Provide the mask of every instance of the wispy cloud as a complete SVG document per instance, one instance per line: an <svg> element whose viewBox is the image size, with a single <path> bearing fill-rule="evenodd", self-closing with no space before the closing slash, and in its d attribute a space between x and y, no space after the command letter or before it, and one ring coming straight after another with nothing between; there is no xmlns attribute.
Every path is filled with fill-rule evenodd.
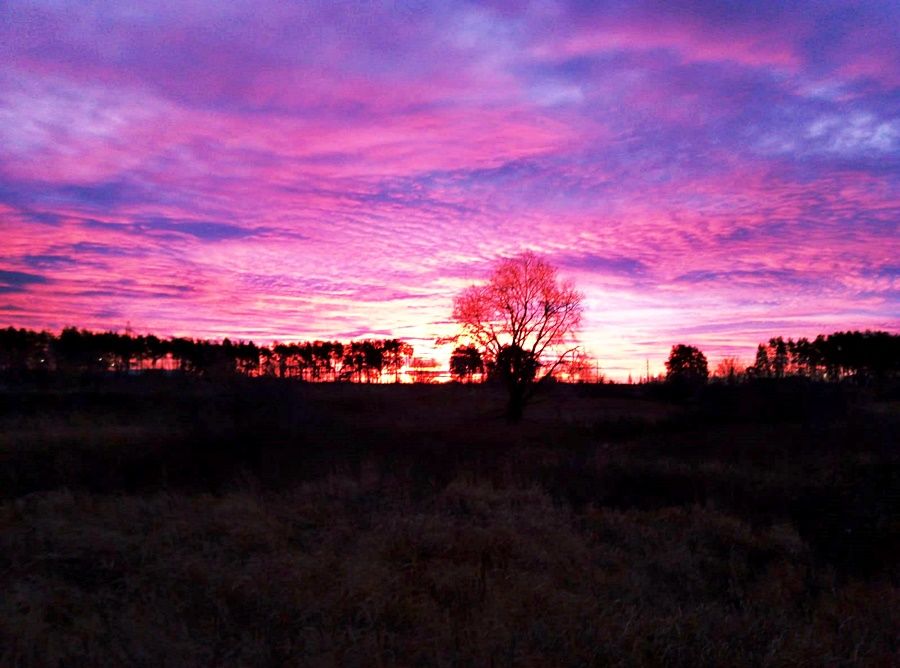
<svg viewBox="0 0 900 668"><path fill-rule="evenodd" d="M805 335L839 327L900 327L897 263L900 209L900 10L890 3L668 3L499 2L347 5L332 2L48 3L25 0L0 6L0 229L3 241L0 286L9 323L30 326L140 327L166 333L270 339L327 338L365 332L392 332L423 343L449 333L448 312L454 291L481 278L495 259L528 249L543 253L581 287L588 307L582 339L606 367L641 372L648 358L657 371L672 344L687 336L711 355L735 354L772 334Z"/></svg>
<svg viewBox="0 0 900 668"><path fill-rule="evenodd" d="M26 292L31 286L36 285L45 284L49 282L46 276L24 272L0 270L0 294L5 293L9 293Z"/></svg>

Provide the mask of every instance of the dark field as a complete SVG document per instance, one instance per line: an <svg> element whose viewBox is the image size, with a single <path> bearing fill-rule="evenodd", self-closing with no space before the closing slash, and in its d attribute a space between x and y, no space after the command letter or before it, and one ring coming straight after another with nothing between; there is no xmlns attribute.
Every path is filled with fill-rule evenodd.
<svg viewBox="0 0 900 668"><path fill-rule="evenodd" d="M586 666L599 665L897 665L900 661L900 507L899 401L890 392L788 381L712 388L691 401L670 402L655 389L616 386L556 386L538 397L518 426L503 421L504 396L490 387L318 384L245 378L211 384L197 379L126 377L118 379L6 383L0 398L0 665Z"/></svg>

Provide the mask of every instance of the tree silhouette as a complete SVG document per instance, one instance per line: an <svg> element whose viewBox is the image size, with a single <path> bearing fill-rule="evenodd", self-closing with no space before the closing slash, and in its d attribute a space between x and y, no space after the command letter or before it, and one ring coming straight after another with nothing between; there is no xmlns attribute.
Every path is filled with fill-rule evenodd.
<svg viewBox="0 0 900 668"><path fill-rule="evenodd" d="M181 374L221 378L233 375L265 376L312 381L354 380L358 382L378 382L386 370L399 383L402 370L410 365L413 352L412 345L398 339L356 341L346 344L339 342L274 343L270 346L258 346L252 342L233 341L226 337L220 341L177 337L162 339L154 335L119 334L115 332L94 332L67 326L59 335L9 327L0 331L0 372L18 374L36 371L54 371L65 374L131 373L157 371L177 371Z"/></svg>
<svg viewBox="0 0 900 668"><path fill-rule="evenodd" d="M666 381L670 383L681 385L694 385L706 383L708 376L708 364L705 356L697 347L681 344L674 345L665 364L667 370Z"/></svg>
<svg viewBox="0 0 900 668"><path fill-rule="evenodd" d="M74 327L66 327L53 343L53 352L61 369L70 372L97 372L108 370L110 366L109 362L112 352L104 348L102 335L85 330L80 330Z"/></svg>
<svg viewBox="0 0 900 668"><path fill-rule="evenodd" d="M516 421L521 418L522 409L527 399L526 394L536 377L540 364L531 352L516 345L507 345L502 347L498 355L487 364L488 379L505 383L510 393L508 416L511 420Z"/></svg>
<svg viewBox="0 0 900 668"><path fill-rule="evenodd" d="M34 373L99 374L165 371L210 378L236 375L271 376L308 381L335 381L378 382L386 371L398 382L404 367L415 382L434 381L441 375L433 361L413 360L411 345L397 339L355 341L345 344L335 340L262 346L226 338L221 341L100 332L68 327L57 335L10 327L0 330L0 372L17 376ZM884 386L900 376L900 335L870 330L837 332L812 339L773 337L758 347L754 364L741 373L741 364L734 358L725 358L717 365L715 376L730 382L746 378L804 376L812 380ZM517 403L521 409L537 378L548 379L555 373L561 378L582 381L593 378L594 367L587 358L570 350L565 357L557 357L561 346L533 347L541 334L569 333L555 341L568 344L577 319L570 319L568 331L560 323L565 316L545 321L545 332L532 330L532 339L524 335L537 317L530 321L525 313L545 315L531 304L519 310L513 308L478 326L488 344L456 347L451 358L451 378L470 381L475 374L509 386L512 416ZM667 376L674 381L693 367L683 349L670 362L676 366ZM528 295L528 290L509 290L507 296ZM510 334L506 334L504 315L509 314ZM576 299L569 313L577 316L579 307ZM512 344L513 331L525 345Z"/></svg>
<svg viewBox="0 0 900 668"><path fill-rule="evenodd" d="M382 342L382 353L384 368L390 373L394 374L394 382L400 383L400 372L403 367L409 364L413 354L413 347L407 343L397 339L390 339Z"/></svg>
<svg viewBox="0 0 900 668"><path fill-rule="evenodd" d="M451 378L458 381L472 382L474 374L484 374L484 365L481 353L476 346L468 345L470 346L460 346L455 349L451 355L449 366L450 370Z"/></svg>
<svg viewBox="0 0 900 668"><path fill-rule="evenodd" d="M9 328L0 331L0 369L10 371L22 372L28 370L47 369L49 365L48 360L50 356L49 349L54 337L46 332L35 332L30 330Z"/></svg>
<svg viewBox="0 0 900 668"><path fill-rule="evenodd" d="M582 296L570 283L558 280L556 269L533 253L527 252L514 258L501 260L495 267L486 283L469 287L455 298L452 317L462 327L462 334L454 339L467 338L480 348L487 363L499 370L509 392L507 416L512 422L520 420L525 404L535 387L536 370L540 367L545 370L544 378L550 378L568 354L578 349L572 343L582 315Z"/></svg>
<svg viewBox="0 0 900 668"><path fill-rule="evenodd" d="M885 331L861 331L836 332L829 335L819 335L812 341L804 337L795 340L772 337L767 344L760 344L757 350L756 364L747 371L757 377L773 377L780 378L791 375L805 376L815 380L827 380L833 382L852 380L860 384L879 383L896 376L900 368L900 336Z"/></svg>
<svg viewBox="0 0 900 668"><path fill-rule="evenodd" d="M740 380L746 370L743 364L737 357L725 357L717 365L715 371L714 376L724 380L729 384L733 384Z"/></svg>
<svg viewBox="0 0 900 668"><path fill-rule="evenodd" d="M782 378L787 374L789 361L787 345L781 336L769 340L769 348L772 353L771 358L771 363L773 375L777 378Z"/></svg>
<svg viewBox="0 0 900 668"><path fill-rule="evenodd" d="M579 351L572 354L560 368L560 377L565 378L568 382L585 383L604 383L604 376L600 370L598 362L583 352Z"/></svg>
<svg viewBox="0 0 900 668"><path fill-rule="evenodd" d="M753 376L761 378L771 377L772 373L772 367L767 349L764 344L760 344L757 349L754 365L747 369L749 373Z"/></svg>

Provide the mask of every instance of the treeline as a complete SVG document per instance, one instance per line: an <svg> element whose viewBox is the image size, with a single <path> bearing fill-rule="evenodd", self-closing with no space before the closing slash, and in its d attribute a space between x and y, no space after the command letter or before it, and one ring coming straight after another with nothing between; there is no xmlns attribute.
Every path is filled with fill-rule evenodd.
<svg viewBox="0 0 900 668"><path fill-rule="evenodd" d="M180 337L162 338L152 335L91 331L70 327L57 334L10 327L0 330L0 372L44 371L66 373L126 373L160 371L218 377L233 375L291 378L312 382L367 382L400 381L405 371L419 381L412 345L398 339L370 339L347 342L325 341L264 345L227 339L216 341ZM717 366L714 377L734 381L746 378L782 378L794 376L830 381L852 378L862 381L894 378L900 375L900 335L869 330L840 332L811 339L774 337L758 346L754 363L746 368L735 358L726 358ZM492 366L475 347L468 346L455 349L450 361L450 378L458 381L489 380ZM604 380L595 362L583 356L573 358L557 370L558 379L570 382L600 382ZM705 380L708 374L705 356L697 350L702 369L672 358L667 363L668 375L691 373Z"/></svg>
<svg viewBox="0 0 900 668"><path fill-rule="evenodd" d="M64 329L59 335L9 327L0 331L0 372L45 371L67 373L130 373L156 370L206 376L244 375L249 376L272 376L310 381L336 381L379 382L387 377L399 381L402 369L411 362L413 347L398 339L362 340L345 343L337 341L319 341L300 343L275 343L270 346L260 346L251 342L224 340L216 341L180 337L162 338L152 335L119 334L112 332L93 332L72 327Z"/></svg>
<svg viewBox="0 0 900 668"><path fill-rule="evenodd" d="M776 337L758 346L754 364L745 369L747 376L761 378L783 378L789 376L801 376L816 379L834 381L850 377L862 380L875 380L896 376L900 370L900 336L881 331L867 331L863 332L857 331L837 332L830 335L819 335L814 339L800 338L796 340Z"/></svg>

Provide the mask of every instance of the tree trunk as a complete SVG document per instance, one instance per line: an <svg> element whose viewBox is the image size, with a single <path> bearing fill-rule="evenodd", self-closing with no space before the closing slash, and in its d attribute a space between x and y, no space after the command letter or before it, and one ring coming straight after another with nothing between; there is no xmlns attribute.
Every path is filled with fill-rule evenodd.
<svg viewBox="0 0 900 668"><path fill-rule="evenodd" d="M523 416L523 412L525 403L525 388L518 385L514 385L509 387L509 398L506 413L506 418L509 423L516 423L520 422Z"/></svg>

